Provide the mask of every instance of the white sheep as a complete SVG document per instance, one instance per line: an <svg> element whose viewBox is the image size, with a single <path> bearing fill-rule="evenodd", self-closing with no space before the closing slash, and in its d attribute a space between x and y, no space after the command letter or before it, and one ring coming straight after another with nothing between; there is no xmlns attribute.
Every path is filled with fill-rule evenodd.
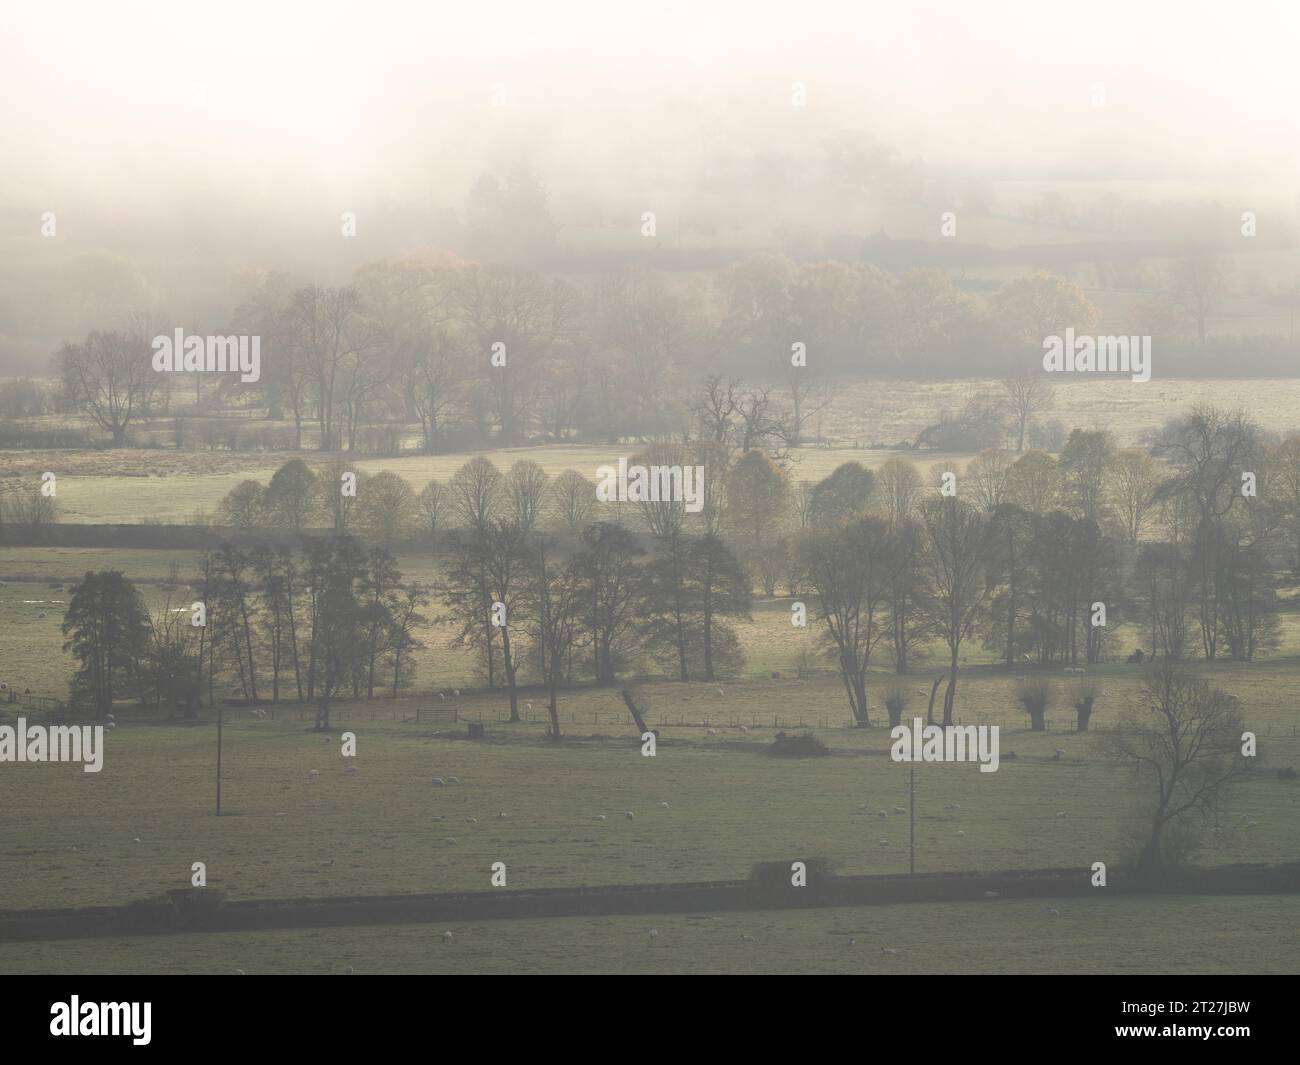
<svg viewBox="0 0 1300 1065"><path fill-rule="evenodd" d="M315 769L311 769L308 774L309 780L314 782L318 779L319 775L319 771Z"/></svg>
<svg viewBox="0 0 1300 1065"><path fill-rule="evenodd" d="M455 776L448 776L446 779L446 783L450 785L459 785L461 782L459 778Z"/></svg>
<svg viewBox="0 0 1300 1065"><path fill-rule="evenodd" d="M455 698L459 698L461 693L458 689L453 691L453 697Z"/></svg>
<svg viewBox="0 0 1300 1065"><path fill-rule="evenodd" d="M602 814L597 814L599 815L595 815L595 820L600 821L606 821L607 819L606 815Z"/></svg>
<svg viewBox="0 0 1300 1065"><path fill-rule="evenodd" d="M652 940L657 939L659 934L657 929L652 928L648 930L649 938Z"/></svg>
<svg viewBox="0 0 1300 1065"><path fill-rule="evenodd" d="M724 695L724 690L719 686L716 690L717 695L722 696Z"/></svg>
<svg viewBox="0 0 1300 1065"><path fill-rule="evenodd" d="M443 778L435 776L431 780L432 786L437 787L441 787L445 786L445 782Z"/></svg>
<svg viewBox="0 0 1300 1065"><path fill-rule="evenodd" d="M1046 907L1046 913L1052 916L1056 916L1057 917L1061 916L1060 910L1054 907Z"/></svg>
<svg viewBox="0 0 1300 1065"><path fill-rule="evenodd" d="M661 801L659 805L662 808L666 809L670 806L669 802L665 801Z"/></svg>
<svg viewBox="0 0 1300 1065"><path fill-rule="evenodd" d="M1067 817L1067 811L1059 811L1055 814L1057 818L1063 818Z"/></svg>
<svg viewBox="0 0 1300 1065"><path fill-rule="evenodd" d="M882 950L882 954L892 956L897 956L897 952L894 948L883 947Z"/></svg>
<svg viewBox="0 0 1300 1065"><path fill-rule="evenodd" d="M452 837L445 837L444 842L449 845L455 845L457 842L456 838Z"/></svg>
<svg viewBox="0 0 1300 1065"><path fill-rule="evenodd" d="M477 824L477 818L472 816L466 817L466 822L472 824Z"/></svg>
<svg viewBox="0 0 1300 1065"><path fill-rule="evenodd" d="M893 812L896 814L902 814L907 812L905 808L898 806L893 807Z"/></svg>
<svg viewBox="0 0 1300 1065"><path fill-rule="evenodd" d="M625 815L626 819L630 820L634 819L635 815L633 811L626 811Z"/></svg>
<svg viewBox="0 0 1300 1065"><path fill-rule="evenodd" d="M453 933L449 930L445 930L442 934L441 938L443 943L449 943L453 941Z"/></svg>
<svg viewBox="0 0 1300 1065"><path fill-rule="evenodd" d="M966 834L964 830L958 830L956 834L960 837L964 837Z"/></svg>

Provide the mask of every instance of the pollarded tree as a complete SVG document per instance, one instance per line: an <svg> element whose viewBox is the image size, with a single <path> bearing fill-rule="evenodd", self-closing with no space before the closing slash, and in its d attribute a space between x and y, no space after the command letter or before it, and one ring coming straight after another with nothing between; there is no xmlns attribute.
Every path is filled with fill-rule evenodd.
<svg viewBox="0 0 1300 1065"><path fill-rule="evenodd" d="M112 709L114 699L138 683L147 648L149 619L142 595L121 572L104 570L97 573L88 572L73 588L62 627L66 639L63 649L72 653L80 663L71 683L71 700L74 705L86 707L101 718Z"/></svg>

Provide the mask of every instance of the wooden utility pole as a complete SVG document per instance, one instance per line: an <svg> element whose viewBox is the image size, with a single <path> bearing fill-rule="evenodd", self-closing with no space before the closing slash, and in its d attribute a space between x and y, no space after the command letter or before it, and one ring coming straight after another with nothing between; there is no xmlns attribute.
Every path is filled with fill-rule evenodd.
<svg viewBox="0 0 1300 1065"><path fill-rule="evenodd" d="M913 760L909 765L909 791L910 795L909 834L909 875L915 876L915 764Z"/></svg>

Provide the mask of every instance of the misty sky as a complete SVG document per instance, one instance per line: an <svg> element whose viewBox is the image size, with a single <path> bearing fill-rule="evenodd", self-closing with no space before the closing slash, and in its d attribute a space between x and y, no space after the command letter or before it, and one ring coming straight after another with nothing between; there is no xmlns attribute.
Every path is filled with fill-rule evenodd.
<svg viewBox="0 0 1300 1065"><path fill-rule="evenodd" d="M336 201L371 191L458 203L477 169L495 153L527 152L558 191L644 180L703 149L796 151L833 128L862 128L911 157L999 174L1060 176L1062 170L1229 186L1247 180L1259 191L1293 196L1300 155L1300 66L1293 51L1300 36L1300 9L1288 3L849 3L549 2L499 0L479 5L409 2L278 4L240 0L217 6L146 2L7 5L0 34L0 98L5 115L0 193L7 208L70 197L108 198L120 205L201 194ZM797 79L809 84L806 113L789 107L789 85ZM1092 108L1088 92L1095 82L1106 83L1107 108ZM505 86L507 107L490 106L495 87Z"/></svg>

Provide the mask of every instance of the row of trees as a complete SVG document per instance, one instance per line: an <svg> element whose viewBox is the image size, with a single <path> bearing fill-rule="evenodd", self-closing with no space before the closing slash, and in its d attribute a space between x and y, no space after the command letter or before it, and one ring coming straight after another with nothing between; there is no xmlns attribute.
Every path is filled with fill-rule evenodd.
<svg viewBox="0 0 1300 1065"><path fill-rule="evenodd" d="M271 419L292 421L295 449L303 446L308 424L321 451L357 450L361 427L375 422L417 426L426 452L468 442L506 445L580 437L605 441L691 435L705 367L722 363L766 384L743 394L741 407L777 416L788 444L799 444L812 417L828 403L831 379L910 368L916 376L929 376L950 361L968 374L972 358L983 358L993 376L1037 367L1043 337L1067 329L1091 332L1098 314L1077 285L1055 274L1017 278L984 302L960 289L945 272L931 268L894 276L871 266L833 262L796 264L780 257L758 256L724 270L705 285L631 268L594 278L585 287L516 266L481 265L432 254L366 264L346 286L299 284L284 274L264 273L224 323L186 323L191 332L260 336L262 379L244 386L222 376L208 383L208 402L264 408ZM166 407L176 376L152 371L150 339L177 326L159 311L136 311L119 330L97 330L60 350L61 378L67 398L121 447L132 424ZM203 406L204 373L179 377ZM1014 438L1023 447L1024 424Z"/></svg>

